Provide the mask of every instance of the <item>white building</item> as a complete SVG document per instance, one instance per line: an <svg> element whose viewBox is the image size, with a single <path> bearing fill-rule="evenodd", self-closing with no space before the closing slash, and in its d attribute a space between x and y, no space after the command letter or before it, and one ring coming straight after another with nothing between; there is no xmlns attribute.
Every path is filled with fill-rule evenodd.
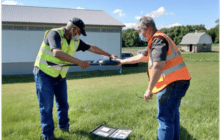
<svg viewBox="0 0 220 140"><path fill-rule="evenodd" d="M196 53L197 52L209 52L211 51L212 41L211 36L206 33L200 33L194 32L196 33L189 33L184 36L183 36L182 40L180 44L181 45L181 49L185 51L186 52L192 52Z"/></svg>
<svg viewBox="0 0 220 140"><path fill-rule="evenodd" d="M116 55L119 57L121 56L122 42L122 29L125 25L114 18L105 12L100 10L71 9L61 8L39 7L26 6L8 5L2 5L2 75L11 75L28 74L32 74L34 62L36 58L38 51L43 40L44 32L49 29L54 28L65 26L69 20L70 20L74 17L78 17L84 21L86 30L87 36L85 37L81 35L80 39L89 44L93 44L104 50L108 52ZM70 68L69 72L83 71L104 70L117 70L120 68L116 66L110 66L100 67L94 66L87 69L83 70L78 66ZM76 52L75 57L82 60L96 60L101 58L100 55L93 54L88 51L84 52L78 51L80 52Z"/></svg>

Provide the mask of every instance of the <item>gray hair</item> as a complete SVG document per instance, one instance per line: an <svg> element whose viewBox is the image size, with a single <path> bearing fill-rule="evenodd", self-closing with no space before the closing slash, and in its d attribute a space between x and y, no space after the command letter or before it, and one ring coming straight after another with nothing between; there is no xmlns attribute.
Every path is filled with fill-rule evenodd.
<svg viewBox="0 0 220 140"><path fill-rule="evenodd" d="M66 29L69 30L74 27L77 27L70 21L69 21L66 26Z"/></svg>
<svg viewBox="0 0 220 140"><path fill-rule="evenodd" d="M155 23L152 17L144 16L140 19L140 20L137 26L138 26L139 29L143 29L144 27L149 28L149 27L153 27L153 29L157 30Z"/></svg>

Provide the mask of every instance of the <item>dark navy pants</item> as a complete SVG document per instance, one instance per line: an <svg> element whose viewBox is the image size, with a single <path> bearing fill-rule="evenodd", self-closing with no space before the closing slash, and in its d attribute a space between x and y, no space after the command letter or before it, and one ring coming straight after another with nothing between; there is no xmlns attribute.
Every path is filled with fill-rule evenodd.
<svg viewBox="0 0 220 140"><path fill-rule="evenodd" d="M39 103L40 117L42 129L42 136L45 137L50 137L51 140L54 136L53 132L54 130L53 114L52 113L53 109L54 95L55 97L57 109L57 116L59 123L58 125L60 128L69 129L69 125L68 110L69 106L67 100L67 85L65 77L63 80L60 76L58 78L54 78L46 74L40 70L37 75L34 75L36 86L37 95Z"/></svg>
<svg viewBox="0 0 220 140"><path fill-rule="evenodd" d="M180 132L180 126L179 109L182 97L184 97L185 94L190 84L190 81L176 81L167 86L166 88L161 91L157 93L157 99L158 115L157 117L159 124L157 139L158 140L179 140Z"/></svg>

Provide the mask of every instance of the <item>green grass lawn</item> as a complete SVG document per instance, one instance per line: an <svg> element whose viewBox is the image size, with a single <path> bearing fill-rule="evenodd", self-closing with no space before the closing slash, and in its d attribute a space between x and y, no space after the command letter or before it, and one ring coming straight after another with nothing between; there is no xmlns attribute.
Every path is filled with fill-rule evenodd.
<svg viewBox="0 0 220 140"><path fill-rule="evenodd" d="M60 132L57 125L56 108L54 105L54 109L55 137L59 140L106 140L103 138L97 138L88 133L99 125L104 124L111 127L125 128L134 130L129 137L129 140L156 140L158 124L156 117L157 115L156 96L154 95L153 100L146 102L142 99L136 97L135 93L142 97L148 85L148 79L146 73L146 65L142 63L137 67L124 67L122 75L117 71L104 71L76 73L72 73L68 74L68 95L69 107L70 129L70 134ZM192 77L190 88L183 100L180 108L181 132L180 140L217 140L219 136L219 60L218 45L216 45L213 52L201 53L184 53L183 57ZM41 136L40 116L36 94L34 80L32 75L24 76L2 76L2 140L39 140Z"/></svg>

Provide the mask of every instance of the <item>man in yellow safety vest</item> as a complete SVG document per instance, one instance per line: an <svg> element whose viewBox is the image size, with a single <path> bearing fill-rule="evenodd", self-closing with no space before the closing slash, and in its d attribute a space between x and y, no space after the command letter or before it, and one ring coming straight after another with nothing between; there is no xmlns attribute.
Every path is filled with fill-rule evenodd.
<svg viewBox="0 0 220 140"><path fill-rule="evenodd" d="M61 130L69 132L69 125L68 110L69 106L67 100L67 90L66 75L68 71L69 66L61 67L48 67L47 62L57 63L55 64L72 63L76 64L83 69L90 67L90 64L74 57L75 51L85 51L87 50L93 53L102 55L107 56L111 58L117 58L117 56L104 51L96 46L87 44L78 38L81 34L86 36L85 27L84 22L80 19L75 17L67 23L68 24L64 27L52 29L45 32L44 39L42 43L35 62L33 71L36 84L36 88L39 105L40 115L42 130L42 135L45 140L49 140L54 139L54 127L52 111L53 105L54 95L56 100L57 112L57 116L59 123L58 125Z"/></svg>

